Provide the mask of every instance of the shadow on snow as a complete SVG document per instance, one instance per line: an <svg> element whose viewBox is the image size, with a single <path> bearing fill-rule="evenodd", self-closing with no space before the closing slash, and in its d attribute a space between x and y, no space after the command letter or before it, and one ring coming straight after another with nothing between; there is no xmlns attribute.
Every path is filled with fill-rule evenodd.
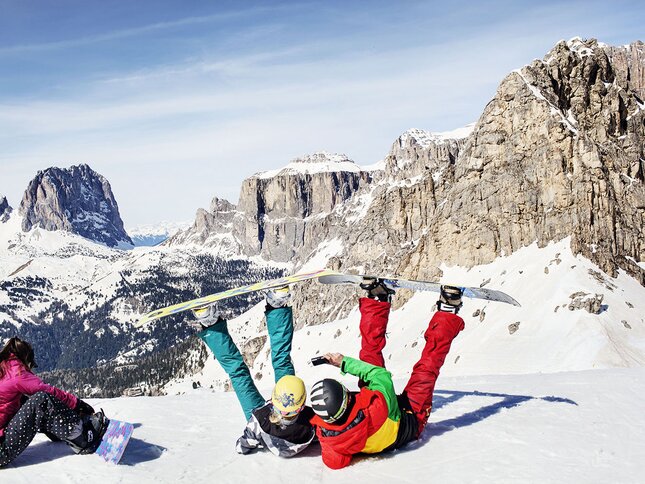
<svg viewBox="0 0 645 484"><path fill-rule="evenodd" d="M418 440L410 443L393 453L387 452L376 456L360 455L356 461L373 458L390 458L401 452L413 451L426 444L431 438L439 436L450 431L476 424L496 414L505 409L510 409L532 400L539 400L551 403L563 403L577 406L576 402L571 399L553 396L539 397L524 395L515 395L499 393L473 391L469 392L449 390L437 390L434 394L432 412L456 402L465 397L484 397L501 399L495 402L459 416L436 422L429 422Z"/></svg>
<svg viewBox="0 0 645 484"><path fill-rule="evenodd" d="M465 397L485 397L502 399L495 402L459 416L441 421L428 423L424 431L417 442L411 443L407 448L412 449L423 445L432 438L456 429L469 426L484 420L496 414L505 409L511 409L531 400L539 400L551 403L563 403L577 406L576 402L571 399L553 396L539 397L524 395L516 395L477 391L469 392L450 390L437 390L434 395L433 402L433 412Z"/></svg>
<svg viewBox="0 0 645 484"><path fill-rule="evenodd" d="M56 442L44 441L30 445L13 463L15 467L26 467L39 464L61 458L69 456L74 454L70 447L62 442ZM118 465L125 465L132 466L159 458L167 448L158 445L149 443L132 436ZM143 426L139 422L134 424L135 429Z"/></svg>

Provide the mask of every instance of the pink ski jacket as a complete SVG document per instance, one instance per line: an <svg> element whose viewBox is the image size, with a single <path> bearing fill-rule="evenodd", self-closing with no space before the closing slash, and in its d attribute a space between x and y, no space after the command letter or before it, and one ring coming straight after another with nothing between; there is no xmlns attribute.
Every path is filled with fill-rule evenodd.
<svg viewBox="0 0 645 484"><path fill-rule="evenodd" d="M12 355L8 360L0 363L4 367L5 373L0 380L0 437L4 436L4 429L19 410L21 405L20 400L23 395L30 396L41 391L48 393L60 400L67 406L73 409L77 403L77 397L45 383L28 369L25 366L21 361Z"/></svg>

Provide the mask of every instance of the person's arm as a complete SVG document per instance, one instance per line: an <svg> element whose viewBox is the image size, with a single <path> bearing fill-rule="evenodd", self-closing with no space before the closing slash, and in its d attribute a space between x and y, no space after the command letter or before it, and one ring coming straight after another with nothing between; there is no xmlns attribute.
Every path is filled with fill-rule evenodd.
<svg viewBox="0 0 645 484"><path fill-rule="evenodd" d="M71 409L75 409L79 399L74 395L59 389L51 385L45 383L38 377L29 371L23 371L17 378L16 387L20 393L30 396L41 391L49 394L61 401L68 407Z"/></svg>
<svg viewBox="0 0 645 484"><path fill-rule="evenodd" d="M261 434L262 430L258 421L253 414L248 421L242 436L237 439L236 446L236 451L240 454L250 454L263 447L262 444Z"/></svg>
<svg viewBox="0 0 645 484"><path fill-rule="evenodd" d="M322 459L324 464L328 467L335 470L340 469L346 467L350 464L352 456L338 453L322 445Z"/></svg>
<svg viewBox="0 0 645 484"><path fill-rule="evenodd" d="M340 368L343 374L348 373L358 377L367 383L367 387L371 390L378 391L384 396L388 407L388 416L397 421L400 415L397 397L390 372L383 368L337 353L325 354L325 356L331 364Z"/></svg>

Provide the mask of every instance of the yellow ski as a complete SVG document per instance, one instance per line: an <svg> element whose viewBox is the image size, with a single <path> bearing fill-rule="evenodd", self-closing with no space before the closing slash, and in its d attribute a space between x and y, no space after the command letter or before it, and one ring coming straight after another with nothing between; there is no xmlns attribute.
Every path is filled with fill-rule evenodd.
<svg viewBox="0 0 645 484"><path fill-rule="evenodd" d="M212 304L217 301L229 298L235 296L252 292L270 289L323 276L338 275L335 271L324 269L316 271L292 275L272 280L260 282L224 291L159 309L151 312L145 315L135 323L135 327L141 327L153 321L172 314L176 314L187 310L194 309Z"/></svg>

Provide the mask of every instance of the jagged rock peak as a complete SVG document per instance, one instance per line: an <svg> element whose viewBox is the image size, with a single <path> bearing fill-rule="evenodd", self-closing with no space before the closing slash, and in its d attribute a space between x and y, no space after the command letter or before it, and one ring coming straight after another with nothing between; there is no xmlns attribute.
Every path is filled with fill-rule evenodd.
<svg viewBox="0 0 645 484"><path fill-rule="evenodd" d="M278 175L300 175L298 174L311 175L320 173L339 172L360 172L362 168L344 154L330 153L324 151L320 151L291 160L288 165L280 169L258 173L253 177L262 178L271 178Z"/></svg>
<svg viewBox="0 0 645 484"><path fill-rule="evenodd" d="M217 198L219 197L214 197L211 202L209 211L213 214L218 213L222 213L231 212L236 210L236 206L232 203L225 199Z"/></svg>
<svg viewBox="0 0 645 484"><path fill-rule="evenodd" d="M475 123L471 123L463 127L451 131L441 132L431 132L416 128L409 129L400 136L398 140L399 145L403 146L416 143L423 148L428 148L431 144L445 142L452 140L458 140L466 138L472 133Z"/></svg>
<svg viewBox="0 0 645 484"><path fill-rule="evenodd" d="M19 212L24 218L22 225L23 231L28 231L34 227L40 227L46 230L62 230L74 233L109 246L132 245L131 240L124 228L117 204L108 181L85 164L62 168L54 167L38 172L35 178L30 182L21 202Z"/></svg>
<svg viewBox="0 0 645 484"><path fill-rule="evenodd" d="M0 195L0 223L3 223L7 221L12 211L12 207L9 205L7 200L5 196Z"/></svg>

